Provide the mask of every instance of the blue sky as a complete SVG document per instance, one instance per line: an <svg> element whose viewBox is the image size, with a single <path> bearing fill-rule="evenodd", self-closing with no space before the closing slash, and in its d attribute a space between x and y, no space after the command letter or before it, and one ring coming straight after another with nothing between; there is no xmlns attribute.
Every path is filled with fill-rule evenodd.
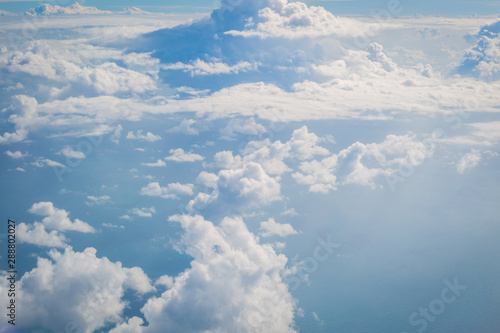
<svg viewBox="0 0 500 333"><path fill-rule="evenodd" d="M401 1L401 8L384 1L343 1L289 2L285 0L226 1L221 2L84 2L80 8L69 3L38 7L34 2L0 2L0 10L29 15L0 14L0 172L2 220L16 219L17 259L16 327L2 319L0 332L136 332L147 333L172 332L494 332L499 330L500 270L498 264L500 160L500 12L494 2ZM1 231L0 303L9 302L6 266L7 234ZM122 11L135 5L145 12Z"/></svg>
<svg viewBox="0 0 500 333"><path fill-rule="evenodd" d="M404 9L401 15L411 16L420 14L425 15L458 16L475 15L488 15L497 13L499 5L497 1L460 1L444 0L434 1L428 0L418 1L402 0L397 3ZM89 0L79 2L88 6L94 6L103 10L117 10L127 7L135 6L145 10L156 12L209 12L218 7L220 1L216 0L212 0L161 1L153 0L137 2L133 0L121 1L97 1ZM361 0L339 1L305 1L308 5L321 6L330 11L336 14L347 15L371 15L373 11L377 11L387 9L389 1ZM40 2L32 1L0 1L0 9L6 10L18 13L37 6ZM45 1L44 3L55 5L68 5L74 3L74 1Z"/></svg>

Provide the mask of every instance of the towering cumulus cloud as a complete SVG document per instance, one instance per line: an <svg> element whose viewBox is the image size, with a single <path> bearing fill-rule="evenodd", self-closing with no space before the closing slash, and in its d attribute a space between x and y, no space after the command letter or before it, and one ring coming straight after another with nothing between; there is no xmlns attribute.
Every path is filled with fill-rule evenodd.
<svg viewBox="0 0 500 333"><path fill-rule="evenodd" d="M281 275L284 271L287 260L285 256L276 254L271 246L259 244L258 238L249 231L241 218L226 218L217 226L200 216L176 215L169 220L179 223L185 232L179 245L182 251L194 258L190 268L175 278L169 289L160 296L151 298L145 305L142 310L148 323L146 327L141 326L143 321L139 318L133 318L114 329L111 333L138 332L184 332L188 333L205 332L268 332L285 333L296 332L293 328L293 315L295 303L288 290L288 286L282 282Z"/></svg>

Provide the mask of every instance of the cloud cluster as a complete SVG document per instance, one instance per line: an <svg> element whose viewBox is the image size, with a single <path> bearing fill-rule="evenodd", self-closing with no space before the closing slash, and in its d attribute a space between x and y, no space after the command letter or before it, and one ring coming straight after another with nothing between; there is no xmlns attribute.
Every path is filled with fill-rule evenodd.
<svg viewBox="0 0 500 333"><path fill-rule="evenodd" d="M303 162L299 167L300 171L292 174L297 183L309 185L309 191L324 193L337 189L339 185L356 184L373 188L377 187L376 179L381 176L390 176L397 172L400 167L417 166L432 155L434 148L432 144L416 140L415 135L388 135L384 141L380 143L365 144L358 142L339 152L323 159Z"/></svg>
<svg viewBox="0 0 500 333"><path fill-rule="evenodd" d="M138 267L126 268L119 262L112 262L105 257L101 258L97 257L95 248L88 248L81 252L74 251L70 247L61 252L50 250L49 255L50 259L38 258L37 265L33 270L24 274L18 283L18 293L15 301L19 303L20 314L15 326L24 329L40 327L56 332L62 332L70 326L82 332L91 333L107 324L119 322L127 304L122 298L126 289L131 289L141 294L151 292L155 290L146 274ZM4 275L1 280L6 280Z"/></svg>
<svg viewBox="0 0 500 333"><path fill-rule="evenodd" d="M78 218L73 221L70 220L68 212L63 209L55 208L51 202L40 202L32 205L28 212L44 217L41 222L35 222L31 225L24 223L19 223L17 231L18 235L20 241L33 244L40 246L55 247L65 247L67 239L63 233L67 231L75 231L85 233L94 233L95 229L87 223L80 220Z"/></svg>
<svg viewBox="0 0 500 333"><path fill-rule="evenodd" d="M142 319L135 317L113 329L111 333L138 332L217 332L267 332L288 333L295 332L293 325L295 302L281 278L287 259L282 255L277 255L270 245L260 244L258 240L247 228L244 222L239 218L226 218L217 226L200 216L176 215L169 220L179 223L185 231L179 245L181 251L193 257L190 268L168 283L170 288L160 296L149 299L141 310L148 324L145 327Z"/></svg>
<svg viewBox="0 0 500 333"><path fill-rule="evenodd" d="M205 214L211 211L224 212L225 215L242 213L251 209L267 205L276 200L281 200L280 185L278 179L269 176L260 164L253 162L243 163L240 167L220 170L217 176L217 180L213 179L214 187L211 193L200 192L188 205L188 211L193 212L203 211Z"/></svg>
<svg viewBox="0 0 500 333"><path fill-rule="evenodd" d="M200 155L194 153L186 152L181 148L177 148L179 149L173 149L169 151L171 155L166 157L165 160L176 162L192 162L201 161L205 158L204 157Z"/></svg>
<svg viewBox="0 0 500 333"><path fill-rule="evenodd" d="M264 237L268 237L276 235L276 236L285 237L290 235L294 235L299 233L289 224L281 224L276 222L272 217L267 220L260 223L260 228L261 232L260 234Z"/></svg>
<svg viewBox="0 0 500 333"><path fill-rule="evenodd" d="M140 189L140 194L146 196L159 197L169 199L176 199L180 195L194 195L193 189L194 185L190 184L171 183L164 187L160 186L159 182L152 182Z"/></svg>
<svg viewBox="0 0 500 333"><path fill-rule="evenodd" d="M240 31L232 30L225 32L227 35L248 37L269 38L283 38L290 39L313 38L331 36L352 38L365 35L367 31L374 31L380 29L381 25L369 24L363 23L354 19L336 17L322 7L310 6L309 8L305 3L299 2L283 2L280 6L268 7L262 8L255 17L249 18L244 30Z"/></svg>
<svg viewBox="0 0 500 333"><path fill-rule="evenodd" d="M480 30L476 37L477 39L477 44L466 52L464 61L458 69L459 73L473 75L484 79L495 80L500 80L500 20L498 22L484 26Z"/></svg>

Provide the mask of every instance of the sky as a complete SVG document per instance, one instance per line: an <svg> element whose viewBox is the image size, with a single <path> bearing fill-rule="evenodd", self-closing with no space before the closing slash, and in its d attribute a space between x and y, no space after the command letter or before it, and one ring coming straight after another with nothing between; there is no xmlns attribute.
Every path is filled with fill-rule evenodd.
<svg viewBox="0 0 500 333"><path fill-rule="evenodd" d="M210 333L239 332L384 332L499 332L500 326L499 206L500 194L500 12L495 1L322 1L250 0L131 2L0 2L0 209L4 226L0 233L0 303L3 310L0 332L113 333L201 332ZM15 222L15 274L9 266L9 219Z"/></svg>

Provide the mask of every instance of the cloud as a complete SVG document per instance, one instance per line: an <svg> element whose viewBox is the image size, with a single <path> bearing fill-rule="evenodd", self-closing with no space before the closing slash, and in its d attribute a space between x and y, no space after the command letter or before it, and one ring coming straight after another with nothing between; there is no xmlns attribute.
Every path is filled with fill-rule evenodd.
<svg viewBox="0 0 500 333"><path fill-rule="evenodd" d="M163 160L159 159L158 158L157 162L153 163L142 163L140 164L146 166L151 167L165 167L166 165L166 164Z"/></svg>
<svg viewBox="0 0 500 333"><path fill-rule="evenodd" d="M138 130L135 135L132 131L129 131L126 137L127 139L136 140L143 140L149 142L154 142L158 141L162 139L159 135L156 135L150 132L147 132L147 134L142 134L143 131L142 130Z"/></svg>
<svg viewBox="0 0 500 333"><path fill-rule="evenodd" d="M177 126L168 130L167 131L167 132L172 133L181 133L189 135L198 135L199 131L198 130L191 127L191 126L195 124L197 122L193 119L183 119L181 123Z"/></svg>
<svg viewBox="0 0 500 333"><path fill-rule="evenodd" d="M56 230L46 231L45 227L42 223L36 222L32 225L28 225L24 223L18 224L17 229L17 234L19 239L21 243L28 243L40 246L53 247L58 248L65 247L67 240L65 236Z"/></svg>
<svg viewBox="0 0 500 333"><path fill-rule="evenodd" d="M220 132L222 135L230 138L236 136L237 133L248 135L258 135L266 132L266 128L262 125L256 122L254 117L246 119L235 118L237 119L231 119L228 123L225 128L221 129Z"/></svg>
<svg viewBox="0 0 500 333"><path fill-rule="evenodd" d="M47 166L63 168L67 167L66 166L60 163L49 159L43 158L37 158L37 161L30 163L36 167L41 168Z"/></svg>
<svg viewBox="0 0 500 333"><path fill-rule="evenodd" d="M267 220L260 223L260 227L261 233L259 234L264 237L268 237L276 235L276 236L285 237L290 235L294 235L299 233L289 224L281 224L276 222L272 217Z"/></svg>
<svg viewBox="0 0 500 333"><path fill-rule="evenodd" d="M286 210L279 215L286 216L295 216L299 215L294 208L289 208L291 209Z"/></svg>
<svg viewBox="0 0 500 333"><path fill-rule="evenodd" d="M252 209L267 205L274 201L281 200L280 185L278 180L268 175L259 163L249 162L238 168L227 169L219 171L216 185L211 194L201 192L192 200L188 203L188 212L215 210L226 214L233 213L240 213Z"/></svg>
<svg viewBox="0 0 500 333"><path fill-rule="evenodd" d="M102 226L108 228L112 228L123 229L126 228L122 225L116 225L109 223L103 223Z"/></svg>
<svg viewBox="0 0 500 333"><path fill-rule="evenodd" d="M463 174L467 169L471 169L476 167L478 165L482 158L481 152L479 151L474 151L470 153L468 153L463 155L461 159L458 163L457 165L457 169L458 173Z"/></svg>
<svg viewBox="0 0 500 333"><path fill-rule="evenodd" d="M500 142L500 121L489 121L491 122L473 123L467 124L466 127L471 131L466 135L460 135L448 138L444 138L440 140L441 142L461 145L484 146L492 146Z"/></svg>
<svg viewBox="0 0 500 333"><path fill-rule="evenodd" d="M389 176L397 172L400 167L409 165L413 167L420 165L424 160L432 155L434 147L432 142L417 141L415 135L388 135L383 142L367 144L357 142L337 154L333 154L323 159L303 162L299 167L300 171L292 174L293 178L300 184L309 185L309 192L327 193L338 189L339 185L355 184L369 187L375 189L377 185L376 179L381 176Z"/></svg>
<svg viewBox="0 0 500 333"><path fill-rule="evenodd" d="M235 30L226 31L225 34L234 36L251 37L257 37L262 39L271 38L301 39L306 38L314 38L332 36L353 38L365 35L368 30L373 32L384 26L383 24L371 24L363 23L354 19L336 17L322 7L308 6L301 2L287 2L285 1L278 5L266 7L259 10L258 15L251 17L243 30L239 31Z"/></svg>
<svg viewBox="0 0 500 333"><path fill-rule="evenodd" d="M245 72L251 70L256 70L256 66L251 64L248 62L241 62L231 66L221 62L206 62L200 59L196 59L190 64L185 64L180 62L173 64L162 65L161 67L166 70L182 70L187 73L189 73L192 77L199 76L215 75L226 74L237 74L240 72Z"/></svg>
<svg viewBox="0 0 500 333"><path fill-rule="evenodd" d="M83 152L79 151L75 151L71 148L69 147L65 147L58 153L68 158L75 159L85 159L86 157L86 156Z"/></svg>
<svg viewBox="0 0 500 333"><path fill-rule="evenodd" d="M152 217L152 215L156 213L156 209L153 207L149 207L151 208L141 208L143 209L135 208L129 212L140 217Z"/></svg>
<svg viewBox="0 0 500 333"><path fill-rule="evenodd" d="M185 231L178 248L193 258L189 269L174 278L172 286L159 297L150 298L142 309L148 325L140 330L141 320L137 318L121 325L113 332L162 332L167 331L192 333L201 331L220 332L242 332L246 331L288 333L294 332L293 314L295 307L295 303L280 275L285 269L286 257L276 254L270 245L261 245L253 234L249 232L244 222L238 218L226 218L217 226L199 216L175 215L169 220L179 223Z"/></svg>
<svg viewBox="0 0 500 333"><path fill-rule="evenodd" d="M478 166L481 161L485 158L491 158L499 156L499 154L495 152L488 150L484 151L474 149L469 153L463 154L461 158L457 164L457 173L464 174L467 170L472 169Z"/></svg>
<svg viewBox="0 0 500 333"><path fill-rule="evenodd" d="M218 176L218 175L204 171L202 171L198 176L196 179L197 182L211 188L215 188L217 186Z"/></svg>
<svg viewBox="0 0 500 333"><path fill-rule="evenodd" d="M97 197L95 196L89 196L91 195L87 196L88 201L86 201L86 204L89 206L98 205L102 205L104 204L111 199L110 197L106 195Z"/></svg>
<svg viewBox="0 0 500 333"><path fill-rule="evenodd" d="M118 144L119 144L119 142L123 128L121 125L118 125L115 129L115 130L112 135L110 139L113 143Z"/></svg>
<svg viewBox="0 0 500 333"><path fill-rule="evenodd" d="M181 148L177 148L179 149L174 149L170 150L170 152L171 156L166 157L165 160L177 162L192 162L201 161L205 158L202 156L197 154L186 152Z"/></svg>
<svg viewBox="0 0 500 333"><path fill-rule="evenodd" d="M232 152L226 151L218 152L214 157L214 165L220 168L237 168L250 161L258 163L263 167L265 171L271 175L279 175L292 170L286 165L285 160L296 159L303 160L310 159L314 156L319 155L325 155L329 154L328 150L318 145L321 140L316 134L309 132L305 125L294 131L290 140L284 143L280 141L271 142L269 138L261 141L249 141L241 151L241 155L233 156Z"/></svg>
<svg viewBox="0 0 500 333"><path fill-rule="evenodd" d="M496 22L482 27L477 35L476 34L477 43L474 47L466 51L465 55L465 59L458 69L458 72L465 75L471 75L485 79L500 80L500 21Z"/></svg>
<svg viewBox="0 0 500 333"><path fill-rule="evenodd" d="M16 300L25 315L18 318L17 325L22 328L28 328L43 327L55 332L64 331L69 323L86 333L102 328L107 324L119 322L122 314L127 304L122 298L126 289L131 289L143 294L155 290L148 278L140 268L124 268L120 262L112 262L105 258L97 258L95 248L88 248L81 252L75 252L71 248L67 248L62 252L51 250L49 254L50 259L38 258L37 267L31 271L24 274L18 283L19 293Z"/></svg>
<svg viewBox="0 0 500 333"><path fill-rule="evenodd" d="M152 182L140 189L140 194L146 196L160 197L170 199L177 199L179 195L194 195L193 188L194 187L192 184L188 184L172 183L167 185L167 187L161 187L158 182Z"/></svg>
<svg viewBox="0 0 500 333"><path fill-rule="evenodd" d="M42 15L40 16L59 15L77 15L75 14L84 15L106 14L110 14L113 12L99 10L95 7L88 7L82 6L77 2L67 7L56 6L58 5L43 4L34 8L29 10L25 15L35 16Z"/></svg>
<svg viewBox="0 0 500 333"><path fill-rule="evenodd" d="M29 210L30 213L42 216L44 216L42 222L45 227L56 230L61 231L76 231L86 233L93 233L95 232L94 228L84 222L76 218L73 222L69 219L69 213L63 209L59 209L53 206L52 202L40 202L32 205L32 206Z"/></svg>
<svg viewBox="0 0 500 333"><path fill-rule="evenodd" d="M28 156L28 153L23 153L20 151L11 152L10 150L9 150L5 152L6 155L14 159L23 159L23 158Z"/></svg>

